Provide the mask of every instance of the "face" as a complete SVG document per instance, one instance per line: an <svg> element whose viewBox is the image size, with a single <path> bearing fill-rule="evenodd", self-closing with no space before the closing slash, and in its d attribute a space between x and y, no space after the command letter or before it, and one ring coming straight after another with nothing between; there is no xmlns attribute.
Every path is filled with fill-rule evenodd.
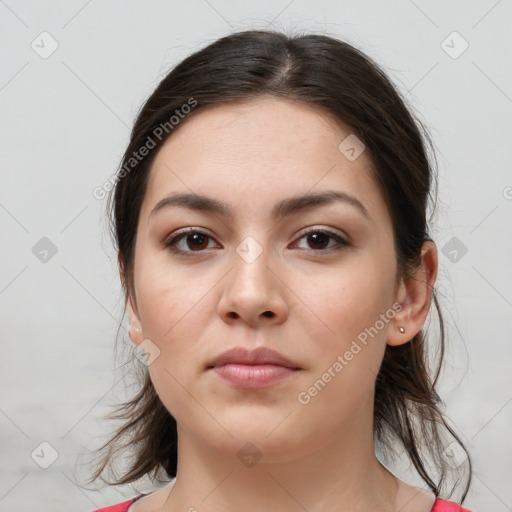
<svg viewBox="0 0 512 512"><path fill-rule="evenodd" d="M200 112L186 121L162 146L151 168L147 192L141 209L136 241L134 271L135 298L128 312L141 332L130 331L133 342L151 344L149 372L159 397L178 423L178 430L213 447L235 453L250 440L270 460L306 453L340 438L340 431L354 437L372 432L373 388L396 312L396 258L391 220L384 198L370 174L371 161L366 152L346 150L350 131L305 103L265 97L245 103L227 104ZM250 350L262 346L271 348L295 363L296 370L285 371L280 379L252 388L225 379L215 370L207 369L208 363L228 349L240 346ZM164 198L179 194L202 195L224 206L225 212L170 203L152 211ZM329 200L290 202L294 197L331 192Z"/></svg>

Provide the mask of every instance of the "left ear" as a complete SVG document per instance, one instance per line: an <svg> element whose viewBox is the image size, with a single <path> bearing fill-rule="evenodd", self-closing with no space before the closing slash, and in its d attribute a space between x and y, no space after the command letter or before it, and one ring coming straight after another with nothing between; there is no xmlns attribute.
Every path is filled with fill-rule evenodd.
<svg viewBox="0 0 512 512"><path fill-rule="evenodd" d="M425 321L430 308L434 284L437 276L438 266L438 257L437 248L432 239L424 242L421 252L421 264L411 277L401 281L396 294L395 301L400 303L403 307L396 313L388 335L387 344L394 346L403 344L411 340L421 329ZM400 332L400 327L404 328L404 333Z"/></svg>

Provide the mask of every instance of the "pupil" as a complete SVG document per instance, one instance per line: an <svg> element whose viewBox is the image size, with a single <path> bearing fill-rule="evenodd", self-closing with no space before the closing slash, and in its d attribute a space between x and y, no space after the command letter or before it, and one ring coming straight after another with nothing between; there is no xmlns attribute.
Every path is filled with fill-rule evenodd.
<svg viewBox="0 0 512 512"><path fill-rule="evenodd" d="M328 243L326 244L322 244L322 238L324 238L324 243L327 238L328 240L328 236L322 233L316 233L315 234L311 234L308 238L313 240L313 243L317 243L318 245L318 238L320 238L320 245L328 245Z"/></svg>
<svg viewBox="0 0 512 512"><path fill-rule="evenodd" d="M205 242L206 238L203 234L198 233L194 233L196 234L189 235L189 241L191 237L194 241L193 242L194 245L199 239L199 245L204 245L204 240ZM194 249L194 247L190 247L190 245L189 243L189 248ZM198 248L197 245L195 246L196 250ZM201 244L201 239L203 242L203 244ZM203 247L198 247L201 248Z"/></svg>

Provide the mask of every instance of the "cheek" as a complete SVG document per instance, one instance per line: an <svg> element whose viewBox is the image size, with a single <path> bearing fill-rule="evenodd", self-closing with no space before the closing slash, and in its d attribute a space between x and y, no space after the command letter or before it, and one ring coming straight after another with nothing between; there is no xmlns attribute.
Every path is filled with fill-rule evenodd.
<svg viewBox="0 0 512 512"><path fill-rule="evenodd" d="M391 307L393 298L394 268L392 262L385 262L376 258L373 254L363 255L353 263L343 268L333 270L322 280L323 287L317 288L307 297L311 301L311 309L317 311L331 336L348 343L360 333L374 325ZM379 322L379 330L384 330Z"/></svg>
<svg viewBox="0 0 512 512"><path fill-rule="evenodd" d="M197 377L200 364L206 357L198 343L205 330L205 326L211 315L209 309L207 291L198 286L185 286L183 279L179 282L167 275L160 278L154 278L139 284L138 294L143 321L142 325L145 338L150 339L158 348L159 354L148 367L151 380L160 399L169 412L186 424L197 422L204 423L210 419L206 416L198 418L202 413L200 407L191 409L191 385Z"/></svg>
<svg viewBox="0 0 512 512"><path fill-rule="evenodd" d="M315 361L296 398L300 405L298 410L302 420L312 428L319 429L310 418L323 417L321 429L327 433L345 423L349 423L361 411L369 410L373 403L374 387L386 346L386 334L393 316L394 310L389 311L391 300L389 272L387 279L382 272L368 272L369 266L363 263L360 268L354 267L348 273L339 272L329 280L324 281L323 293L309 294L310 309L315 308L322 321L309 326L308 339L318 341L310 344L311 360ZM319 336L319 324L324 334Z"/></svg>
<svg viewBox="0 0 512 512"><path fill-rule="evenodd" d="M376 377L379 371L386 346L387 333L395 312L391 307L393 299L394 266L391 258L386 263L369 253L366 257L362 255L351 265L331 273L328 279L323 279L324 286L308 296L311 301L310 309L317 312L322 321L310 326L308 338L318 340L312 352L312 358L318 362L313 366L310 385L315 385L310 394L305 388L305 400L310 400L308 407L312 413L317 407L319 412L326 407L332 408L334 416L338 413L337 421L343 421L347 410L352 411L368 398L372 396ZM319 325L323 326L319 337Z"/></svg>
<svg viewBox="0 0 512 512"><path fill-rule="evenodd" d="M189 338L193 333L189 330L199 326L198 322L201 318L205 318L204 304L208 301L208 291L214 286L205 279L199 279L193 267L173 264L165 251L148 251L139 253L135 273L135 283L143 328L148 337L154 337L156 341L164 342L170 339L180 339L180 334L188 333Z"/></svg>
<svg viewBox="0 0 512 512"><path fill-rule="evenodd" d="M138 296L144 332L152 335L158 340L164 341L170 336L175 339L177 332L183 329L182 324L190 324L192 317L197 321L201 314L200 295L198 298L198 289L189 289L176 282L171 283L156 279L151 282L146 282L138 287Z"/></svg>

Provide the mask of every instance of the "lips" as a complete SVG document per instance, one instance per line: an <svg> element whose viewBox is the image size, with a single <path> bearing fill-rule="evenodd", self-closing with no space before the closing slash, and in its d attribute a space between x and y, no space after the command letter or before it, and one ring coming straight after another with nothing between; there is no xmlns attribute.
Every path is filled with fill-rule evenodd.
<svg viewBox="0 0 512 512"><path fill-rule="evenodd" d="M298 375L300 368L298 364L279 353L267 347L262 347L252 350L241 347L236 347L221 354L208 363L206 370L219 377L233 388L238 389L252 390L256 391L263 388L269 388Z"/></svg>
<svg viewBox="0 0 512 512"><path fill-rule="evenodd" d="M287 358L274 350L267 347L261 347L251 350L241 347L236 347L223 353L216 357L207 364L206 369L209 369L222 366L229 364L254 365L273 365L280 366L294 370L300 369L299 364Z"/></svg>

